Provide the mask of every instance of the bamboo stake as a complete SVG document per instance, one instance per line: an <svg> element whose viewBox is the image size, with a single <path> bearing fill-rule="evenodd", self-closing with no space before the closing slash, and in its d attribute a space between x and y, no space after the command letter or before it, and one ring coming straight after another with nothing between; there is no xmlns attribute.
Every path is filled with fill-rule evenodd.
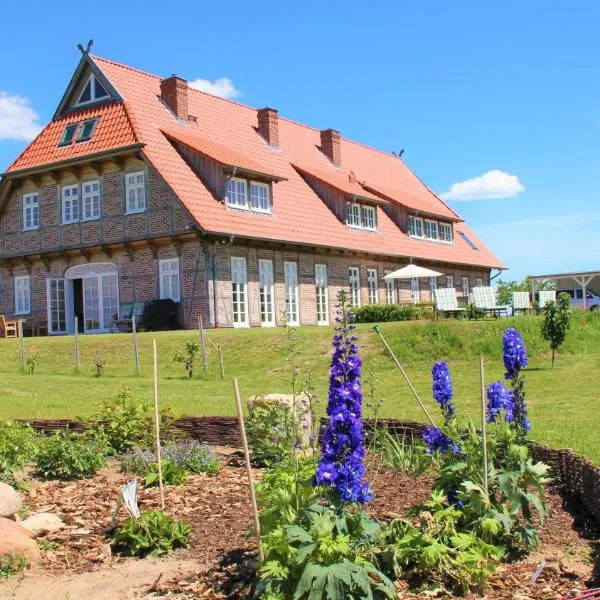
<svg viewBox="0 0 600 600"><path fill-rule="evenodd" d="M258 509L254 487L250 457L245 427L240 394L237 378L234 378L232 381L235 400L238 414L238 418L244 453L249 486L252 506L254 515L255 526L259 549L259 561L261 565L264 561L264 557L260 537L260 523Z"/></svg>
<svg viewBox="0 0 600 600"><path fill-rule="evenodd" d="M76 373L79 373L80 369L80 360L79 337L78 318L76 315L75 318L74 343L75 367Z"/></svg>
<svg viewBox="0 0 600 600"><path fill-rule="evenodd" d="M158 378L157 355L157 349L156 340L153 338L153 366L154 388L154 406L156 445L156 451L158 471L160 497L162 510L165 510L164 492L162 474L161 445L160 447L160 429L158 403Z"/></svg>
<svg viewBox="0 0 600 600"><path fill-rule="evenodd" d="M23 320L19 318L18 323L18 333L19 341L20 355L20 359L21 367L22 371L25 371L25 362L26 364L25 355L25 345L23 333Z"/></svg>
<svg viewBox="0 0 600 600"><path fill-rule="evenodd" d="M488 467L487 444L487 437L486 428L487 424L486 419L485 390L484 367L484 361L483 356L480 356L480 375L481 397L481 425L482 439L483 461L483 483L486 496L488 495Z"/></svg>
<svg viewBox="0 0 600 600"><path fill-rule="evenodd" d="M199 335L202 352L203 364L203 371L205 375L207 372L208 366L207 353L205 341L205 335L203 326L203 322L201 314L198 317L198 321Z"/></svg>
<svg viewBox="0 0 600 600"><path fill-rule="evenodd" d="M222 348L221 344L217 344L217 350L219 359L220 369L220 375L222 381L224 378L224 364L223 357Z"/></svg>
<svg viewBox="0 0 600 600"><path fill-rule="evenodd" d="M424 412L427 418L432 425L435 426L435 423L418 394L407 375L391 348L383 336L378 326L376 326L372 329L378 334L396 365L400 371L409 387L413 395Z"/></svg>
<svg viewBox="0 0 600 600"><path fill-rule="evenodd" d="M137 326L135 313L132 317L132 328L133 344L134 364L134 368L136 377L139 376L139 356L138 349Z"/></svg>

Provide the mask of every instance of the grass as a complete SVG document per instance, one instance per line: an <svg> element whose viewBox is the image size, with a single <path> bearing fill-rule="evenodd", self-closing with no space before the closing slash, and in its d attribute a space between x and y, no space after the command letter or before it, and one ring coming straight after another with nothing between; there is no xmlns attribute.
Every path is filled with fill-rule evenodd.
<svg viewBox="0 0 600 600"><path fill-rule="evenodd" d="M202 375L201 359L197 359L194 378L189 380L182 364L173 361L175 350L184 350L185 342L198 340L194 331L147 333L139 334L140 376L134 377L131 334L80 336L81 372L74 374L73 337L26 338L27 356L38 354L38 364L33 375L20 372L18 340L0 340L0 418L72 418L95 414L102 400L115 397L123 384L130 386L135 396L152 401L152 338L157 340L159 359L159 392L162 406L170 405L176 415L232 415L235 411L231 390L231 377L238 377L243 397L261 393L290 391L290 366L285 332L280 329L256 329L246 330L211 330L207 332L209 351L209 373ZM532 437L542 443L558 447L570 447L600 464L600 432L598 426L598 374L600 366L600 315L576 313L571 330L554 368L550 369L550 351L539 335L539 318L519 317L509 320L469 322L460 321L385 323L381 329L402 362L416 387L434 414L436 410L431 395L430 369L433 360L449 360L454 381L456 402L460 413L479 419L479 354L486 356L486 383L502 378L501 335L511 324L522 330L531 360L527 372L527 395L533 426ZM370 325L359 325L358 330L366 377L371 364L378 380L375 400L385 397L380 416L422 421L422 414ZM302 327L297 332L298 362L311 373L315 389L321 398L326 399L332 330L328 327ZM216 343L222 343L226 376L224 381L220 381ZM99 357L105 361L104 375L96 377L95 362ZM368 388L365 384L365 402L369 403Z"/></svg>

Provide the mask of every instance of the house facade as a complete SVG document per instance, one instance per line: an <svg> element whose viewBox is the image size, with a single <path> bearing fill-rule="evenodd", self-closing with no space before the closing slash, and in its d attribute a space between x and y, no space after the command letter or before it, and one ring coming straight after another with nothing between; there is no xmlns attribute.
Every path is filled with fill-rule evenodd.
<svg viewBox="0 0 600 600"><path fill-rule="evenodd" d="M334 129L318 130L280 117L274 108L255 109L192 89L178 76L159 77L84 53L51 122L5 172L0 183L0 313L10 317L45 322L51 334L73 333L77 315L82 332L108 332L121 304L167 297L180 303L181 322L192 329L201 315L206 327L275 326L287 321L294 325L330 323L338 289L349 290L353 304L428 302L434 286L455 287L459 296L467 297L472 286L489 283L490 272L503 266L454 211L439 199L397 157L345 139ZM387 283L384 275L412 261L443 273L437 279Z"/></svg>

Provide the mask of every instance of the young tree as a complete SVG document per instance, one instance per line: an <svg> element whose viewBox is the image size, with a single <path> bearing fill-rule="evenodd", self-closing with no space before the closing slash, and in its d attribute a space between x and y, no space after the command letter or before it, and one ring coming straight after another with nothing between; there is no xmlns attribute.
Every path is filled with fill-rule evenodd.
<svg viewBox="0 0 600 600"><path fill-rule="evenodd" d="M541 327L541 332L544 339L549 342L552 350L552 367L554 366L555 358L555 352L563 343L570 325L571 310L570 305L570 296L566 293L560 293L556 302L548 302L544 308L544 318Z"/></svg>

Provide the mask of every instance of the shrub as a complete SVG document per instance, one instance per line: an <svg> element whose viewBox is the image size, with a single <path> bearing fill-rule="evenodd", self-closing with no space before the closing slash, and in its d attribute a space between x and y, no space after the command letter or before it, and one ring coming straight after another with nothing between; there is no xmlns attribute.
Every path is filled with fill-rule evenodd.
<svg viewBox="0 0 600 600"><path fill-rule="evenodd" d="M142 514L139 519L132 518L123 525L114 536L112 545L115 550L125 555L142 557L149 554L153 556L161 556L176 548L183 547L188 547L188 540L192 532L191 527L185 523L175 520L161 511L150 511Z"/></svg>
<svg viewBox="0 0 600 600"><path fill-rule="evenodd" d="M357 323L370 323L400 321L405 321L415 319L419 316L419 311L416 305L382 304L371 304L354 308L355 319Z"/></svg>
<svg viewBox="0 0 600 600"><path fill-rule="evenodd" d="M45 439L40 446L36 459L36 473L46 479L56 479L71 480L82 479L93 475L105 464L106 440L97 432L75 433L64 431L60 431Z"/></svg>
<svg viewBox="0 0 600 600"><path fill-rule="evenodd" d="M173 361L183 363L190 379L193 377L194 362L196 357L200 350L200 345L195 342L186 342L186 348L185 352L177 351L174 356Z"/></svg>
<svg viewBox="0 0 600 600"><path fill-rule="evenodd" d="M162 476L163 484L167 486L174 485L184 485L187 481L188 473L184 468L168 460L161 460ZM148 465L145 475L145 484L147 488L158 484L159 480L158 462L155 462Z"/></svg>
<svg viewBox="0 0 600 600"><path fill-rule="evenodd" d="M555 360L555 351L564 343L570 324L571 315L570 302L570 296L566 293L559 293L557 302L549 301L543 309L544 317L541 326L542 337L549 343L552 350L552 367L554 366Z"/></svg>
<svg viewBox="0 0 600 600"><path fill-rule="evenodd" d="M9 482L13 482L13 473L19 470L28 462L33 460L38 450L39 440L39 435L34 431L30 425L11 420L0 423L0 480L4 480Z"/></svg>

